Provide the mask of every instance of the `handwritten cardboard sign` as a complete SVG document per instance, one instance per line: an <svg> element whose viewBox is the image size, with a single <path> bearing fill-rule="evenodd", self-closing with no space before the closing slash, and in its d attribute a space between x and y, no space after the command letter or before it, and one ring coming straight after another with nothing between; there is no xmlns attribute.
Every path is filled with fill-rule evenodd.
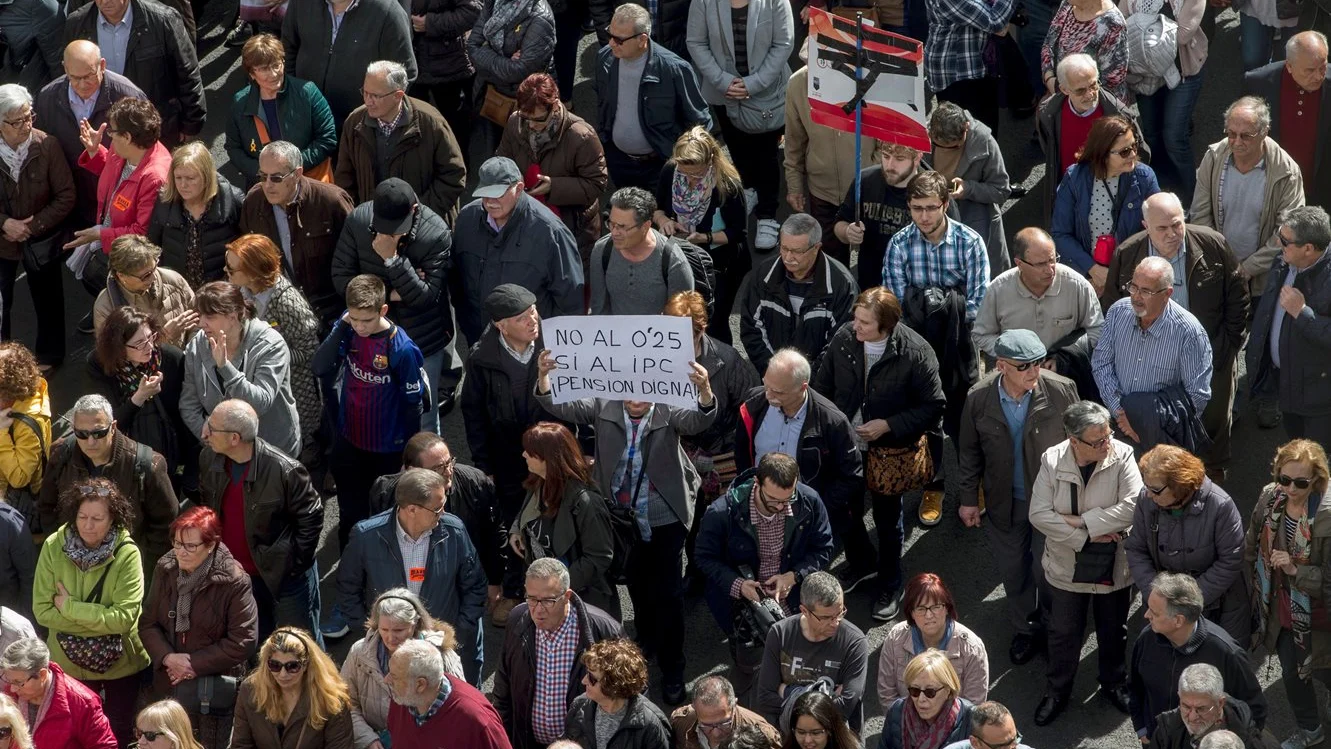
<svg viewBox="0 0 1331 749"><path fill-rule="evenodd" d="M545 343L560 366L550 374L553 402L557 404L590 397L611 400L631 400L658 403L689 409L697 409L698 390L689 379L689 363L695 358L690 318L664 315L559 316L543 321Z"/></svg>

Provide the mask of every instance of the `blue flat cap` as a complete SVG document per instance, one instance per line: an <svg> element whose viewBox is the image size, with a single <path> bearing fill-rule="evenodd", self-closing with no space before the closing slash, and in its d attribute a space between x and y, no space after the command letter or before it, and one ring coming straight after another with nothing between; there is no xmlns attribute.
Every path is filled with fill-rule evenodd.
<svg viewBox="0 0 1331 749"><path fill-rule="evenodd" d="M1041 360L1047 357L1047 350L1037 335L1033 331L1022 329L1013 329L1001 333L995 342L994 351L996 357L1022 363Z"/></svg>

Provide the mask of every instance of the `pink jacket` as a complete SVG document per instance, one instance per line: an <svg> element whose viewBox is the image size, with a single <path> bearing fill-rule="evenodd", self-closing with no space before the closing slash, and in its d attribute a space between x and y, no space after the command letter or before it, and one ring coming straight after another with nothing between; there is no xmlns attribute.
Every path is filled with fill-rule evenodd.
<svg viewBox="0 0 1331 749"><path fill-rule="evenodd" d="M109 204L111 225L101 231L102 252L109 254L112 242L123 234L146 234L148 224L160 190L169 178L171 154L160 142L155 142L129 176L116 188L126 160L100 145L97 155L90 158L86 151L79 154L78 165L100 176L97 188L98 216L103 216Z"/></svg>
<svg viewBox="0 0 1331 749"><path fill-rule="evenodd" d="M53 661L50 665L54 686L50 699L40 708L32 733L34 749L117 749L118 745L103 711L100 698L87 687L67 674Z"/></svg>
<svg viewBox="0 0 1331 749"><path fill-rule="evenodd" d="M989 676L987 651L980 637L960 622L954 621L952 636L945 651L961 682L960 697L977 704L987 699ZM906 696L905 669L914 654L910 622L902 621L893 626L886 635L881 649L877 687L880 703L885 714L897 698Z"/></svg>

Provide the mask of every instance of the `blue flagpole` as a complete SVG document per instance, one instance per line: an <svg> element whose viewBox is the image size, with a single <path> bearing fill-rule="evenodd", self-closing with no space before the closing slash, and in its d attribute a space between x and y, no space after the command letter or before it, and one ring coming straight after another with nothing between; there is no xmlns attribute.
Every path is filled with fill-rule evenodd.
<svg viewBox="0 0 1331 749"><path fill-rule="evenodd" d="M862 160L861 143L863 97L860 97L855 109L855 180L854 185L856 222L860 221L861 176L860 178ZM862 60L863 52L863 13L856 13L857 36L856 43L856 88L857 92L863 76Z"/></svg>

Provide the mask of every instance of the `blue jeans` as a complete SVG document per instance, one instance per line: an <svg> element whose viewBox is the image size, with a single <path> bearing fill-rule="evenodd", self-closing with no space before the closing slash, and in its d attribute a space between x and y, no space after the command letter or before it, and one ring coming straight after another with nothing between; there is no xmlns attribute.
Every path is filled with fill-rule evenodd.
<svg viewBox="0 0 1331 749"><path fill-rule="evenodd" d="M1196 181L1195 164L1191 141L1193 126L1193 113L1203 82L1204 71L1186 78L1173 90L1162 86L1156 93L1138 98L1142 129L1152 152L1151 167L1155 172L1162 190L1176 190L1183 205L1190 205Z"/></svg>
<svg viewBox="0 0 1331 749"><path fill-rule="evenodd" d="M1265 65L1274 60L1282 60L1284 56L1284 43L1298 31L1297 26L1275 28L1264 25L1254 17L1241 12L1240 19L1241 52L1244 70L1249 71ZM1273 31L1280 34L1279 46L1273 46L1272 41Z"/></svg>
<svg viewBox="0 0 1331 749"><path fill-rule="evenodd" d="M1028 77L1033 91L1042 96L1046 89L1042 79L1041 60L1041 50L1056 8L1059 3L1048 0L1025 0L1024 5L1029 23L1017 31L1018 45L1027 67Z"/></svg>
<svg viewBox="0 0 1331 749"><path fill-rule="evenodd" d="M422 412L420 422L420 429L438 434L440 429L439 412L439 394L443 365L448 356L451 345L424 357L423 369L428 380L427 387L430 403L429 407Z"/></svg>
<svg viewBox="0 0 1331 749"><path fill-rule="evenodd" d="M318 566L316 561L304 575L286 580L275 597L259 575L250 576L258 610L259 639L260 645L277 627L290 626L308 630L320 648L325 648L319 628L321 605Z"/></svg>

